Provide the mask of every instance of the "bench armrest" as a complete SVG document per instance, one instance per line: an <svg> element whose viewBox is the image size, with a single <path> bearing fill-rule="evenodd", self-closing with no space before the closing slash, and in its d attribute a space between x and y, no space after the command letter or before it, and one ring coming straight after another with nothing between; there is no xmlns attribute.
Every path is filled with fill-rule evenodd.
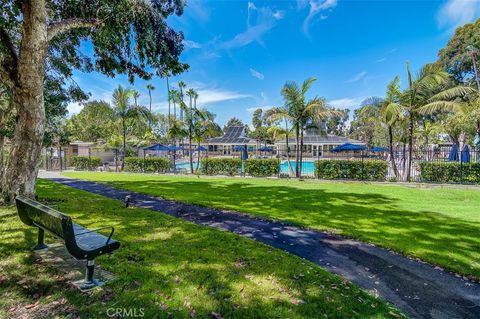
<svg viewBox="0 0 480 319"><path fill-rule="evenodd" d="M75 234L75 237L78 236L94 232L105 229L109 229L110 227L111 231L110 234L105 244L108 244L112 237L114 233L114 227L112 226L104 226L106 227L102 227L95 229L87 231L77 234Z"/></svg>

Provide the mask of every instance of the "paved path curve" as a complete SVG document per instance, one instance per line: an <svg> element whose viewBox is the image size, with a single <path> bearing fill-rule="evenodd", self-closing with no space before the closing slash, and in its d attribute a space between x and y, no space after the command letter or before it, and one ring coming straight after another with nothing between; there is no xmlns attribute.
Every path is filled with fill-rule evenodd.
<svg viewBox="0 0 480 319"><path fill-rule="evenodd" d="M114 188L105 184L66 178L60 178L56 175L46 176L47 178L68 186L122 201L128 194L133 198L135 206L168 214L188 221L229 231L247 237L307 259L341 276L389 301L411 317L418 318L465 318L480 319L480 285L443 271L436 267L407 258L382 248L318 231L308 230L273 221L269 221L241 214L172 201Z"/></svg>

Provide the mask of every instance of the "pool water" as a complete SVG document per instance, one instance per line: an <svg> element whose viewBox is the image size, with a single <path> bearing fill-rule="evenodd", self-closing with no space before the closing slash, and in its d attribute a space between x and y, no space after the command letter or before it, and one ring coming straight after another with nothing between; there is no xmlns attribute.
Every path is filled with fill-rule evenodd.
<svg viewBox="0 0 480 319"><path fill-rule="evenodd" d="M309 176L314 176L314 162L302 162L302 175ZM287 161L283 161L280 166L280 170L281 174L289 174L289 166ZM290 162L294 173L296 168L296 164L294 160Z"/></svg>
<svg viewBox="0 0 480 319"><path fill-rule="evenodd" d="M302 163L302 175L307 176L314 176L314 162L308 162L308 161ZM280 166L280 173L283 174L289 174L289 170L288 163L287 161L283 161ZM188 171L190 170L190 166L189 162L183 162L181 163L176 163L176 169L179 170L184 169ZM295 166L295 161L291 161L291 165L294 172L295 172L296 164ZM195 170L197 163L197 162L193 162L193 166Z"/></svg>

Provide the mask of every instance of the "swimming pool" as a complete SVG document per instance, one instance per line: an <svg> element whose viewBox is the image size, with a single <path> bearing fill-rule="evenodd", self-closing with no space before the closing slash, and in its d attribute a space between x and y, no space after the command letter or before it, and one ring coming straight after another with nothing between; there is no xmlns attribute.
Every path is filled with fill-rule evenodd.
<svg viewBox="0 0 480 319"><path fill-rule="evenodd" d="M176 165L175 165L177 170L184 169L186 169L188 172L190 169L190 163L188 162L183 162L181 163L176 163ZM193 162L193 167L195 171L197 164L197 162Z"/></svg>
<svg viewBox="0 0 480 319"><path fill-rule="evenodd" d="M314 166L314 162L305 161L303 162L302 163L302 175L307 176L315 176L314 171L315 167ZM283 161L280 166L280 173L283 174L289 174L289 168L288 163L287 161ZM296 164L294 160L291 160L291 165L294 172L296 168Z"/></svg>

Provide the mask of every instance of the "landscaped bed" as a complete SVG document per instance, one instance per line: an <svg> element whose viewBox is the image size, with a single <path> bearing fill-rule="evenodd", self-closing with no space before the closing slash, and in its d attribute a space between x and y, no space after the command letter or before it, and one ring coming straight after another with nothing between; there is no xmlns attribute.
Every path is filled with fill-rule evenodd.
<svg viewBox="0 0 480 319"><path fill-rule="evenodd" d="M480 216L478 209L480 202L480 188L460 189L448 187L387 185L371 183L302 181L292 180L190 177L105 173L64 173L72 177L109 183L116 187L195 204L237 211L288 222L316 229L332 231L389 248L406 255L414 256L431 263L480 280Z"/></svg>
<svg viewBox="0 0 480 319"><path fill-rule="evenodd" d="M396 310L338 277L309 262L278 250L239 236L206 227L198 226L160 213L142 209L124 207L122 202L91 194L47 181L39 181L38 190L40 201L72 216L76 222L91 228L108 224L116 228L115 237L123 246L111 256L102 256L96 260L101 266L117 275L116 280L108 284L103 291L83 294L66 285L60 272L34 260L30 249L36 241L36 230L21 223L14 207L0 209L0 317L20 317L24 315L34 318L49 317L80 316L84 318L105 318L109 308L135 309L138 315L143 308L144 318L179 317L218 318L310 318L314 317L339 318L379 318L400 316ZM47 236L47 243L53 239Z"/></svg>

